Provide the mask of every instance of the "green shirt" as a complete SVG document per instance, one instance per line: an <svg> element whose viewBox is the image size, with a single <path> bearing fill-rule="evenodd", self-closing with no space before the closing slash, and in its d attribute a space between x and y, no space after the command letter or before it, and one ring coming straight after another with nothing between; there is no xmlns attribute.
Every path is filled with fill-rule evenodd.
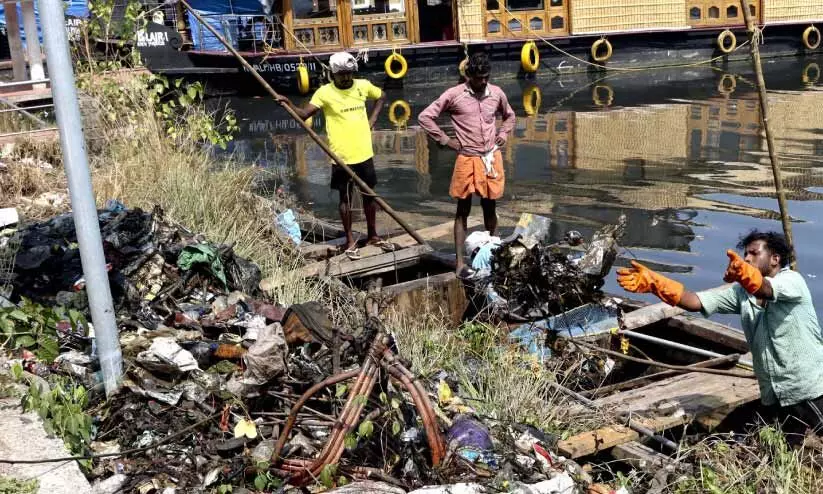
<svg viewBox="0 0 823 494"><path fill-rule="evenodd" d="M766 302L763 307L758 305L755 297L749 294L738 284L725 290L697 292L703 307L701 312L706 316L716 313L729 314L740 314L742 326L753 357L754 371L758 379L762 403L766 405L778 404L784 407L823 396L823 338L809 290L802 275L785 267L773 278L767 277L773 290L773 299Z"/></svg>

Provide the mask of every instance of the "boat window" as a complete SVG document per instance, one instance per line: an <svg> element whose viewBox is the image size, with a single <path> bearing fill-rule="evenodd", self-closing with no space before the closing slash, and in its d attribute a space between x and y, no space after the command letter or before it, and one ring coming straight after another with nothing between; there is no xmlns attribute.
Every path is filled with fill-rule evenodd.
<svg viewBox="0 0 823 494"><path fill-rule="evenodd" d="M720 17L720 11L718 7L710 7L708 11L708 17L712 19L719 19Z"/></svg>
<svg viewBox="0 0 823 494"><path fill-rule="evenodd" d="M563 0L551 0L550 5L553 7L558 7L563 6Z"/></svg>
<svg viewBox="0 0 823 494"><path fill-rule="evenodd" d="M551 19L551 28L552 30L559 29L563 29L564 27L564 18L561 16L556 16Z"/></svg>
<svg viewBox="0 0 823 494"><path fill-rule="evenodd" d="M498 0L487 0L486 3L486 9L489 10L498 10L500 9L499 2Z"/></svg>
<svg viewBox="0 0 823 494"><path fill-rule="evenodd" d="M543 30L543 19L539 17L534 17L530 19L529 25L530 29L534 31L538 31Z"/></svg>
<svg viewBox="0 0 823 494"><path fill-rule="evenodd" d="M544 8L544 4L543 0L506 0L506 4L508 9L512 11L525 10L541 10Z"/></svg>
<svg viewBox="0 0 823 494"><path fill-rule="evenodd" d="M738 10L737 6L732 5L727 8L726 14L727 18L736 18L738 15Z"/></svg>
<svg viewBox="0 0 823 494"><path fill-rule="evenodd" d="M337 0L292 0L292 8L294 19L311 19L333 17L337 16Z"/></svg>
<svg viewBox="0 0 823 494"><path fill-rule="evenodd" d="M697 7L692 7L690 10L690 19L693 20L700 20L702 16L701 8Z"/></svg>
<svg viewBox="0 0 823 494"><path fill-rule="evenodd" d="M508 29L512 32L518 32L522 30L522 25L520 21L516 19L510 19L508 23Z"/></svg>
<svg viewBox="0 0 823 494"><path fill-rule="evenodd" d="M393 13L405 13L405 2L402 0L352 0L352 8L355 15L367 15Z"/></svg>
<svg viewBox="0 0 823 494"><path fill-rule="evenodd" d="M488 33L500 33L501 29L501 24L499 21L495 20L490 20L487 25L487 29Z"/></svg>

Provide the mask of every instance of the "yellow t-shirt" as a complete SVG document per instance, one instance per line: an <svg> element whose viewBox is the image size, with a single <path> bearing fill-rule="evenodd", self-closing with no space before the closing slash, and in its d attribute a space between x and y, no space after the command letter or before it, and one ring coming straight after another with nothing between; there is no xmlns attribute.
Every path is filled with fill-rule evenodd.
<svg viewBox="0 0 823 494"><path fill-rule="evenodd" d="M363 79L355 79L351 88L344 90L339 89L332 83L328 83L320 87L313 95L310 104L322 110L324 114L326 130L332 151L340 157L345 164L356 164L366 161L374 156L371 134L365 103L366 99L379 99L382 95L382 90Z"/></svg>

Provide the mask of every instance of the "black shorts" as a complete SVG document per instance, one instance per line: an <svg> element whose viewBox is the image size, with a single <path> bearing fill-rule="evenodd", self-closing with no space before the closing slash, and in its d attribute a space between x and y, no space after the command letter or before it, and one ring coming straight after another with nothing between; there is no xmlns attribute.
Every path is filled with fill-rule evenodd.
<svg viewBox="0 0 823 494"><path fill-rule="evenodd" d="M371 158L363 162L348 166L357 176L371 188L374 188L377 183L377 179L373 159ZM348 173L336 164L332 166L331 183L331 188L342 192L350 192L356 186Z"/></svg>

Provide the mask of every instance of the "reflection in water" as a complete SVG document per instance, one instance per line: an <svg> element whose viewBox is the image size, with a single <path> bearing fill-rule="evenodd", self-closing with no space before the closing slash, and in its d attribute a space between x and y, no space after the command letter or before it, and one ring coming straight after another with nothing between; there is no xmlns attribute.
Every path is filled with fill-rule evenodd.
<svg viewBox="0 0 823 494"><path fill-rule="evenodd" d="M572 228L588 234L625 213L630 221L624 243L645 258L694 266L684 280L693 288L716 286L725 264L725 249L734 245L739 234L753 227L781 229L765 139L761 134L759 105L745 67L723 73L709 67L696 70L607 77L591 82L578 76L526 84L516 81L500 82L519 118L504 152L508 189L499 209L502 224L510 227L522 211L553 217L553 237L557 238ZM783 166L790 211L798 222L795 227L800 267L812 277L820 259L814 240L821 233L815 222L821 204L823 181L823 95L816 85L820 76L818 61L789 60L767 64L767 85L774 90L770 95L770 121ZM418 228L452 219L454 205L447 193L455 153L431 143L416 125L416 114L445 88L439 87L419 91L389 92L389 100L408 101L411 119L405 119L406 105L397 104L394 118L383 115L373 136L379 182L375 189ZM281 119L257 119L258 110L244 111L244 101L230 102L248 126L238 144L247 153L264 154L269 166L293 171L292 189L301 201L312 204L318 214L335 219L337 198L329 191L330 162L317 145L290 124L287 116L268 105L269 112ZM823 286L810 276L808 280L813 293L823 296ZM315 118L314 128L323 129L322 119ZM612 279L606 289L617 290Z"/></svg>

